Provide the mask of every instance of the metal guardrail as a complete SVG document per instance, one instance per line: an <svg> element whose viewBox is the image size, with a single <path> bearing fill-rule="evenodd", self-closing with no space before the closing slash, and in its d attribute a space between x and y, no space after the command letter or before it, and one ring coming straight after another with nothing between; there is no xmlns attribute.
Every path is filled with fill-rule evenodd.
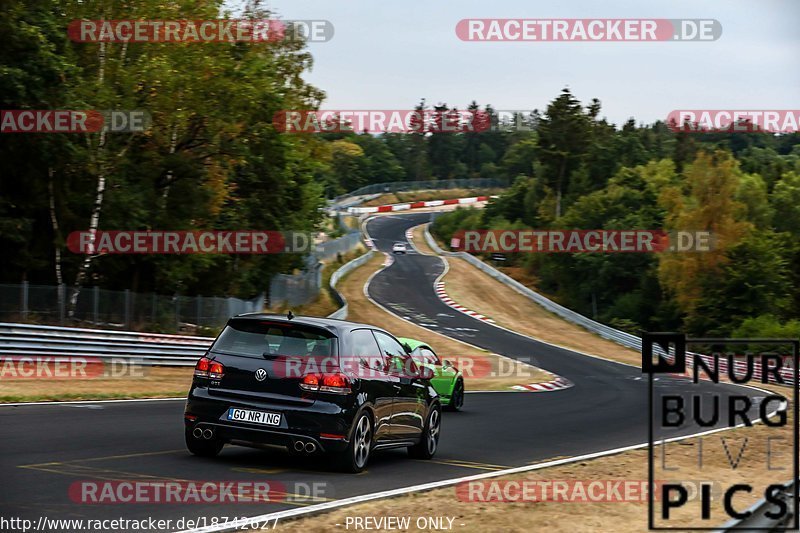
<svg viewBox="0 0 800 533"><path fill-rule="evenodd" d="M0 323L0 358L43 357L77 357L103 361L126 360L148 366L194 366L197 359L207 351L214 339L206 337L196 337L122 331L103 330L7 323Z"/></svg>
<svg viewBox="0 0 800 533"><path fill-rule="evenodd" d="M0 323L0 359L39 358L49 358L55 361L66 361L70 358L82 358L107 362L123 360L146 366L194 366L199 358L205 354L213 342L213 338L205 337L77 328L13 323ZM347 300L334 288L341 278L368 261L375 252L371 250L342 266L331 276L330 283L334 296L342 307L328 317L346 319L348 309Z"/></svg>
<svg viewBox="0 0 800 533"><path fill-rule="evenodd" d="M641 338L625 332L620 331L595 321L552 301L482 261L473 255L463 252L453 252L443 251L430 233L428 224L424 232L426 242L436 253L446 256L460 257L495 279L508 286L532 300L549 311L572 323L579 325L592 332L621 345L641 351L642 343Z"/></svg>
<svg viewBox="0 0 800 533"><path fill-rule="evenodd" d="M336 311L327 316L329 318L346 320L348 313L348 303L342 294L337 291L335 287L340 279L355 269L361 266L370 260L375 252L372 248L369 251L355 259L352 260L335 271L330 278L330 287L335 298L341 307Z"/></svg>
<svg viewBox="0 0 800 533"><path fill-rule="evenodd" d="M776 505L763 499L749 508L745 514L749 513L746 518L730 520L715 533L726 533L738 531L786 531L791 526L793 531L797 529L797 517L793 515L794 508L793 499L798 497L797 492L798 481L794 480L786 483L777 498L783 501L790 511L780 519L771 518L767 513L774 512Z"/></svg>

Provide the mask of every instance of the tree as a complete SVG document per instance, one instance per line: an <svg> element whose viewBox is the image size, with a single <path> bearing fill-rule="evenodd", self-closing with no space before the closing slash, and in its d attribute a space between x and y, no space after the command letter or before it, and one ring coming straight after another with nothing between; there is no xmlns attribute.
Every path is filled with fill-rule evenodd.
<svg viewBox="0 0 800 533"><path fill-rule="evenodd" d="M547 184L554 190L556 195L555 218L560 218L562 211L562 197L569 184L569 180L573 171L577 169L589 146L589 120L583 112L580 102L565 87L559 97L550 103L539 124L538 135L540 151L540 159L545 167Z"/></svg>
<svg viewBox="0 0 800 533"><path fill-rule="evenodd" d="M690 166L683 172L683 185L667 187L661 193L659 202L666 211L665 229L669 231L710 231L713 236L714 248L708 252L668 252L660 255L659 278L662 286L674 296L677 304L690 324L701 324L700 310L710 297L707 290L710 284L720 273L722 268L730 259L726 252L753 229L754 225L746 220L746 206L735 199L742 177L736 161L729 152L718 151L712 154L700 152Z"/></svg>

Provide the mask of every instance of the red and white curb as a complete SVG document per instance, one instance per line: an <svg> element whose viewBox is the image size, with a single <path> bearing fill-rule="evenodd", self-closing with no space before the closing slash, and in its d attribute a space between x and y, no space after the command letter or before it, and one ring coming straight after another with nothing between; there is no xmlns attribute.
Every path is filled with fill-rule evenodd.
<svg viewBox="0 0 800 533"><path fill-rule="evenodd" d="M405 237L409 242L412 241L414 237L413 236L412 228L409 228L405 233Z"/></svg>
<svg viewBox="0 0 800 533"><path fill-rule="evenodd" d="M394 261L394 257L388 253L384 252L385 258L383 265L384 267L388 267L392 265Z"/></svg>
<svg viewBox="0 0 800 533"><path fill-rule="evenodd" d="M558 376L556 378L550 381L538 383L521 385L515 385L511 387L512 389L527 392L547 392L566 389L572 387L574 384L565 378Z"/></svg>
<svg viewBox="0 0 800 533"><path fill-rule="evenodd" d="M446 205L456 205L469 204L487 201L492 198L497 198L497 196L479 196L473 197L442 200L422 201L409 203L395 204L367 207L351 207L346 210L351 214L361 214L385 212L400 211L428 207L436 207Z"/></svg>
<svg viewBox="0 0 800 533"><path fill-rule="evenodd" d="M458 304L448 296L445 290L445 283L440 281L434 282L434 289L437 296L440 300L450 307L470 316L474 318L494 324L494 320Z"/></svg>

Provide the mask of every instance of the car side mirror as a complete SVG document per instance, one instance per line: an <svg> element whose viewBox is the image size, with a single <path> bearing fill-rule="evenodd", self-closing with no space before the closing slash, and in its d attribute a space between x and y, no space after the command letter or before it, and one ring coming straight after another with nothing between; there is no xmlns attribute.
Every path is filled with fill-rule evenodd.
<svg viewBox="0 0 800 533"><path fill-rule="evenodd" d="M454 366L452 362L446 359L444 359L442 363L443 368L445 369L450 368Z"/></svg>
<svg viewBox="0 0 800 533"><path fill-rule="evenodd" d="M407 354L411 354L412 352L413 351L408 343L403 343L402 345L406 353Z"/></svg>

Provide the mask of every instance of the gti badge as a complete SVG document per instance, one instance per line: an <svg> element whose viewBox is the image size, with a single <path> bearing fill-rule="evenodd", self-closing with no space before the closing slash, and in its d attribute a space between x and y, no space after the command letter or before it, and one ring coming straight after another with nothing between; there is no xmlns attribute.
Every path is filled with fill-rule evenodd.
<svg viewBox="0 0 800 533"><path fill-rule="evenodd" d="M265 369L261 368L260 368L255 371L255 377L257 381L263 381L267 378L267 373Z"/></svg>

